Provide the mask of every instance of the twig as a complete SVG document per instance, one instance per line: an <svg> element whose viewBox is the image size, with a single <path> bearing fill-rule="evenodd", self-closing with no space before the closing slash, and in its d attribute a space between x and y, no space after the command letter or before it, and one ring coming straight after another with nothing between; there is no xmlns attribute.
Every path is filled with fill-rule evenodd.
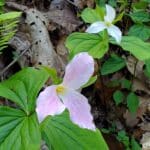
<svg viewBox="0 0 150 150"><path fill-rule="evenodd" d="M9 64L0 72L0 76L1 76L11 67L16 63L21 56L23 56L26 51L30 49L30 47L29 47L25 49L24 49L16 59L15 59Z"/></svg>
<svg viewBox="0 0 150 150"><path fill-rule="evenodd" d="M11 7L9 8L13 8L17 10L25 12L28 8L29 10L29 8L23 5L15 3L16 2L6 2L6 6Z"/></svg>
<svg viewBox="0 0 150 150"><path fill-rule="evenodd" d="M134 65L134 71L131 81L131 85L130 89L132 90L133 84L135 78L136 70L138 61L137 59Z"/></svg>
<svg viewBox="0 0 150 150"><path fill-rule="evenodd" d="M67 2L75 6L77 5L73 4L75 3L70 0L67 0Z"/></svg>

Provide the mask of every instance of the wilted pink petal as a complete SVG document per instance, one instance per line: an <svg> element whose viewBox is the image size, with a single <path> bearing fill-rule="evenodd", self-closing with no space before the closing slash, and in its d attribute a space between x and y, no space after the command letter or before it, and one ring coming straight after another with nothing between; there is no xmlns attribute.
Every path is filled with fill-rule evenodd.
<svg viewBox="0 0 150 150"><path fill-rule="evenodd" d="M109 5L106 4L106 16L104 17L104 21L107 22L112 23L112 22L115 18L116 14L115 9Z"/></svg>
<svg viewBox="0 0 150 150"><path fill-rule="evenodd" d="M49 115L53 115L62 113L64 111L65 107L61 101L60 100L56 93L56 86L52 85L54 86L50 86L46 88L43 92L41 92L37 100L37 105L36 110L38 118L38 119L40 122L44 120L44 118L48 116Z"/></svg>
<svg viewBox="0 0 150 150"><path fill-rule="evenodd" d="M64 95L60 95L60 97L62 100L64 104L69 111L71 120L76 124L80 126L81 128L85 128L93 130L95 130L95 126L93 122L93 118L91 113L90 111L91 109L89 103L88 105L88 101L87 98L82 95L79 93L73 90L69 89L67 89L66 93Z"/></svg>
<svg viewBox="0 0 150 150"><path fill-rule="evenodd" d="M91 33L99 33L99 32L104 30L105 28L106 30L106 26L104 22L98 21L96 22L95 22L88 27L86 31L86 32Z"/></svg>
<svg viewBox="0 0 150 150"><path fill-rule="evenodd" d="M65 72L65 74L62 85L63 85L70 88L74 89L78 89L87 82L92 75L94 71L94 61L92 57L87 53L86 52L82 52L82 53L77 54L71 61L67 66Z"/></svg>

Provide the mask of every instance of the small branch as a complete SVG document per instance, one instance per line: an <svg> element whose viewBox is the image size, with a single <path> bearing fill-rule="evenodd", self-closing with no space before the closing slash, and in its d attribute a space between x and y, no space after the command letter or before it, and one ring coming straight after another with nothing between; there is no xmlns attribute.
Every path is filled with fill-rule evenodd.
<svg viewBox="0 0 150 150"><path fill-rule="evenodd" d="M0 76L1 76L11 67L16 63L21 56L23 56L26 51L30 49L30 47L28 48L23 50L17 58L15 59L8 65L0 72Z"/></svg>
<svg viewBox="0 0 150 150"><path fill-rule="evenodd" d="M133 83L135 78L137 65L138 61L137 59L134 65L134 71L131 82L131 86L130 89L132 90Z"/></svg>
<svg viewBox="0 0 150 150"><path fill-rule="evenodd" d="M29 8L23 5L15 3L16 2L7 2L5 3L6 5L7 6L14 9L25 12L28 8L29 10Z"/></svg>

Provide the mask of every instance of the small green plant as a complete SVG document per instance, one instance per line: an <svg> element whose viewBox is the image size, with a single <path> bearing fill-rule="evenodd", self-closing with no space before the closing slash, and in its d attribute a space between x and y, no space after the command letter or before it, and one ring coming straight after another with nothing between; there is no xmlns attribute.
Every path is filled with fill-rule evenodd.
<svg viewBox="0 0 150 150"><path fill-rule="evenodd" d="M117 131L115 123L112 123L112 126L107 129L104 128L100 130L102 131L102 132L106 134L113 134L119 142L121 142L124 146L125 150L141 150L141 147L135 139L134 137L131 137L127 135L126 131L123 130Z"/></svg>
<svg viewBox="0 0 150 150"><path fill-rule="evenodd" d="M47 112L51 112L53 108L57 107L57 104L53 103L48 105L44 105L44 102L49 102L49 98L42 97L45 98L39 104L37 101L37 96L44 84L50 77L55 84L60 82L60 78L58 78L55 69L49 69L46 67L41 67L38 69L30 68L26 68L17 73L7 80L0 83L0 96L7 99L16 105L14 107L4 106L0 106L0 142L0 149L5 150L19 150L23 149L26 150L30 148L32 150L39 150L43 139L45 141L49 149L60 150L69 150L73 148L76 150L80 149L85 150L89 150L93 149L97 150L99 149L108 150L107 144L105 142L99 130L95 128L94 123L91 121L92 117L86 119L90 119L90 124L87 121L86 124L77 121L75 125L70 118L68 111L64 111L63 113L59 115L47 114ZM43 121L39 123L40 116L45 113L48 115ZM54 95L50 95L50 100L54 100ZM91 128L94 128L94 131L90 129L87 129L88 127L91 123ZM81 118L77 116L81 113L74 113L79 120ZM86 125L80 128L77 124L82 125ZM41 111L39 111L38 107L41 107ZM88 105L87 111L89 111L89 107ZM76 83L74 81L74 86ZM71 108L68 110L71 111ZM48 108L46 111L46 107ZM60 87L60 85L57 86ZM83 113L84 116L84 110Z"/></svg>
<svg viewBox="0 0 150 150"><path fill-rule="evenodd" d="M20 18L21 12L12 12L4 13L3 10L0 14L0 53L1 53L3 49L7 47L8 43L8 41L12 38L16 31L16 27L19 20L18 21L19 16ZM4 1L1 1L0 4L0 10L2 9L4 5Z"/></svg>
<svg viewBox="0 0 150 150"><path fill-rule="evenodd" d="M118 141L122 142L125 147L126 150L141 150L141 148L139 144L137 142L134 137L132 137L130 138L124 130L120 131L119 131L116 137Z"/></svg>

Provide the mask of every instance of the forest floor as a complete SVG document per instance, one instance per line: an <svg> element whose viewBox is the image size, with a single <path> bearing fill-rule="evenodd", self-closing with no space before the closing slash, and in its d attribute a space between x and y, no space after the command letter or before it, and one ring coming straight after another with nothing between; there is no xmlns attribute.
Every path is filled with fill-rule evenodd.
<svg viewBox="0 0 150 150"><path fill-rule="evenodd" d="M21 69L27 66L36 66L40 64L45 65L51 60L48 57L45 49L49 48L54 50L61 60L55 67L61 77L64 73L65 66L68 62L68 50L65 46L65 41L69 34L76 31L84 32L87 26L81 19L79 14L81 13L83 9L87 7L94 8L95 4L94 0L54 0L7 0L6 7L6 11L18 10L23 12L22 18L20 20L16 35L10 42L9 46L4 51L2 55L0 55L0 70L2 70L0 75L2 80L6 79ZM92 108L92 112L96 126L100 129L105 139L109 146L110 150L124 150L126 145L130 144L133 137L141 145L150 139L150 82L147 81L143 72L144 66L142 62L134 63L137 61L131 56L126 59L127 67L113 74L107 75L105 76L99 75L95 83L88 87L83 89L82 92L88 98ZM130 113L125 104L121 104L116 107L113 97L115 91L122 90L126 95L129 91L121 86L128 86L128 78L132 83L133 90L138 96L140 100L139 108L135 114ZM100 65L110 56L106 54L102 60L95 60L95 74L100 71ZM121 25L123 30L132 24L131 20L125 18ZM116 50L119 55L126 56L126 54L120 50ZM43 22L45 26L40 26L38 19L39 17ZM43 46L45 41L49 41L50 47ZM117 48L110 44L110 52ZM37 31L33 30L31 26L33 26L37 24ZM122 84L115 84L114 80L120 80ZM20 44L16 44L19 40ZM27 17L30 15L31 18ZM38 41L33 42L38 39Z"/></svg>

